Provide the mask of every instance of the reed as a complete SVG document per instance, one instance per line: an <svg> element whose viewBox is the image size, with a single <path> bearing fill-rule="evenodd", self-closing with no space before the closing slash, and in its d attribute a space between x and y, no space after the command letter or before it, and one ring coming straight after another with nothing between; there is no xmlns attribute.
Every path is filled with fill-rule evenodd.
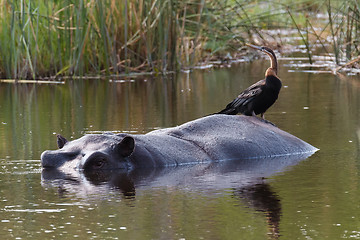
<svg viewBox="0 0 360 240"><path fill-rule="evenodd" d="M348 60L359 54L358 41L360 28L359 5L357 0L345 1L311 1L307 0L296 2L282 0L276 5L269 1L223 0L218 1L192 0L126 0L122 1L108 0L0 0L0 78L21 79L38 79L49 77L123 74L133 72L163 72L174 71L184 68L191 68L200 62L224 56L229 53L234 53L246 42L271 45L278 42L277 37L265 31L271 29L289 29L295 26L307 47L309 59L311 59L311 46L319 41L327 52L333 52L338 60L344 52ZM328 13L329 24L319 25L314 16L317 13ZM328 41L332 46L332 50L327 47ZM323 28L320 32L313 29Z"/></svg>
<svg viewBox="0 0 360 240"><path fill-rule="evenodd" d="M309 40L308 32L307 29L307 25L306 28L306 37L304 37L300 29L300 28L293 17L293 16L289 10L288 9L288 13L298 32L302 40L306 47L308 57L310 65L311 64L313 63L311 55ZM308 21L305 22L308 23Z"/></svg>
<svg viewBox="0 0 360 240"><path fill-rule="evenodd" d="M311 45L320 44L325 53L333 55L337 65L343 65L345 60L350 60L359 55L358 41L356 37L359 36L359 27L360 21L359 6L359 2L355 0L345 1L338 1L328 0L326 1L315 1L312 6L312 10L307 9L303 12L297 11L292 12L288 9L288 13L293 23L302 39L303 43L305 44L310 63L311 63L311 53L312 55ZM303 15L305 19L303 22L294 20L293 14L299 15ZM321 20L317 18L317 14L322 14L328 17ZM320 30L315 30L314 26Z"/></svg>
<svg viewBox="0 0 360 240"><path fill-rule="evenodd" d="M166 0L144 0L140 1L130 0L121 1L109 0L94 0L34 1L30 0L12 1L1 0L0 5L0 43L0 71L1 77L12 78L37 78L44 76L99 74L116 74L121 72L140 71L154 71L158 72L176 69L180 65L189 65L195 63L185 62L178 56L184 55L184 51L191 55L191 61L196 61L197 51L203 40L201 32L203 10L206 2L193 0L184 1ZM182 40L177 38L181 34ZM184 18L179 18L183 14Z"/></svg>

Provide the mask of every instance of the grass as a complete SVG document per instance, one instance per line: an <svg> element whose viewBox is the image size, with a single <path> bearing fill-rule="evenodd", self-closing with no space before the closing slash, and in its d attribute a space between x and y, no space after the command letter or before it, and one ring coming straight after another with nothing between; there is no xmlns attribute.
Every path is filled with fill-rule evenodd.
<svg viewBox="0 0 360 240"><path fill-rule="evenodd" d="M344 57L350 61L359 54L358 43L360 28L359 1L312 0L291 1L287 0L272 1L220 0L221 1L189 0L182 1L176 0L126 0L122 1L108 0L0 0L0 78L23 79L36 79L50 77L123 74L133 72L165 72L194 67L198 63L225 56L230 52L233 56L246 41L273 46L281 40L265 31L271 29L296 29L306 47L309 60L312 53L311 46L319 42L325 52L333 53L339 65ZM315 16L320 13L328 17L319 22Z"/></svg>

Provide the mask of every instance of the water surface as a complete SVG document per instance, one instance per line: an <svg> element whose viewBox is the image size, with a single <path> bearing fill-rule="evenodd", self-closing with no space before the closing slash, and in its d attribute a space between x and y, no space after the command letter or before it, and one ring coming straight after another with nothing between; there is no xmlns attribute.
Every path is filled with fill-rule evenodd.
<svg viewBox="0 0 360 240"><path fill-rule="evenodd" d="M87 133L95 133L107 131L139 134L166 127L175 126L220 110L242 90L254 82L263 78L268 61L259 61L254 63L238 64L229 69L204 70L168 76L110 81L106 80L68 81L64 84L16 84L0 83L0 235L2 239L58 238L143 239L321 239L360 238L360 178L359 174L360 148L360 80L357 76L349 77L304 72L296 65L283 61L279 74L284 83L279 99L264 116L279 127L320 148L319 152L306 159L270 159L266 161L244 162L233 165L212 164L189 167L144 172L131 176L125 173L108 174L92 176L78 174L62 177L50 172L42 173L39 159L42 151L56 148L56 132L70 139L77 138Z"/></svg>

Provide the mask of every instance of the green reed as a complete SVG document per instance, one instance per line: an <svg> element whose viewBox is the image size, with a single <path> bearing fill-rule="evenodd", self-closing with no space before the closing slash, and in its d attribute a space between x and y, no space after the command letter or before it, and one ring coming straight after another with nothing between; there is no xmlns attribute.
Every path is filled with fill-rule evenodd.
<svg viewBox="0 0 360 240"><path fill-rule="evenodd" d="M324 1L314 1L311 10L305 8L305 11L295 11L292 13L288 11L293 23L306 46L307 52L310 61L311 63L311 45L318 43L321 45L323 50L327 53L332 53L333 56L337 65L341 65L345 61L347 61L359 55L358 41L360 20L359 7L359 2L356 0L344 1L326 0ZM300 16L304 16L305 20L301 21L297 21L293 18L293 14ZM322 14L328 18L320 20L316 17L316 14ZM318 29L316 31L314 25ZM303 37L305 33L307 37Z"/></svg>
<svg viewBox="0 0 360 240"><path fill-rule="evenodd" d="M193 67L200 62L218 54L222 55L230 49L237 49L244 41L241 33L245 27L250 32L248 25L249 17L244 20L239 14L232 16L229 11L237 12L240 8L244 11L245 1L233 3L226 1L180 0L127 0L123 1L107 0L66 0L62 1L48 0L0 0L0 77L18 79L22 78L31 79L38 79L44 77L98 75L105 75L143 71L152 72L164 72Z"/></svg>
<svg viewBox="0 0 360 240"><path fill-rule="evenodd" d="M27 79L37 79L45 77L100 75L108 75L135 72L161 72L174 71L184 68L190 68L201 62L224 56L228 53L236 53L245 42L254 42L258 44L278 45L281 41L263 31L269 29L290 29L295 27L306 45L309 57L311 60L311 46L319 41L327 52L333 52L338 60L344 51L348 60L358 54L359 21L359 4L356 0L348 1L323 0L294 2L287 0L283 0L276 4L267 1L225 0L216 1L194 0L126 0L122 1L108 0L65 0L61 1L51 0L0 0L0 78ZM321 26L318 25L315 17L308 17L317 13L327 13L329 21ZM332 49L327 48L330 34ZM320 32L314 29L323 28Z"/></svg>
<svg viewBox="0 0 360 240"><path fill-rule="evenodd" d="M175 3L171 0L165 1L140 1L128 0L119 2L114 0L94 1L86 0L68 1L33 1L29 0L13 1L2 0L0 4L0 42L0 71L1 77L14 78L35 78L43 76L99 74L103 73L114 74L125 71L145 70L149 71L167 71L175 66L174 54L169 54L175 51L177 42L175 31L176 23L175 19L181 11L174 7ZM197 14L195 6L193 14Z"/></svg>

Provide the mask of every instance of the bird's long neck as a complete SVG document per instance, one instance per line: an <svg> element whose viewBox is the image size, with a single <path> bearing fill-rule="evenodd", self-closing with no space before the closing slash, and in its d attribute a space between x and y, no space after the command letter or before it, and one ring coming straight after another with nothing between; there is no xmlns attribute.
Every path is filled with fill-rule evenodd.
<svg viewBox="0 0 360 240"><path fill-rule="evenodd" d="M277 75L277 60L275 56L273 56L269 59L271 59L271 67L270 68L274 69L274 70Z"/></svg>
<svg viewBox="0 0 360 240"><path fill-rule="evenodd" d="M271 61L271 66L266 70L265 77L272 75L276 77L277 77L277 60L275 55L273 54L267 53L266 51L266 53L269 57Z"/></svg>

